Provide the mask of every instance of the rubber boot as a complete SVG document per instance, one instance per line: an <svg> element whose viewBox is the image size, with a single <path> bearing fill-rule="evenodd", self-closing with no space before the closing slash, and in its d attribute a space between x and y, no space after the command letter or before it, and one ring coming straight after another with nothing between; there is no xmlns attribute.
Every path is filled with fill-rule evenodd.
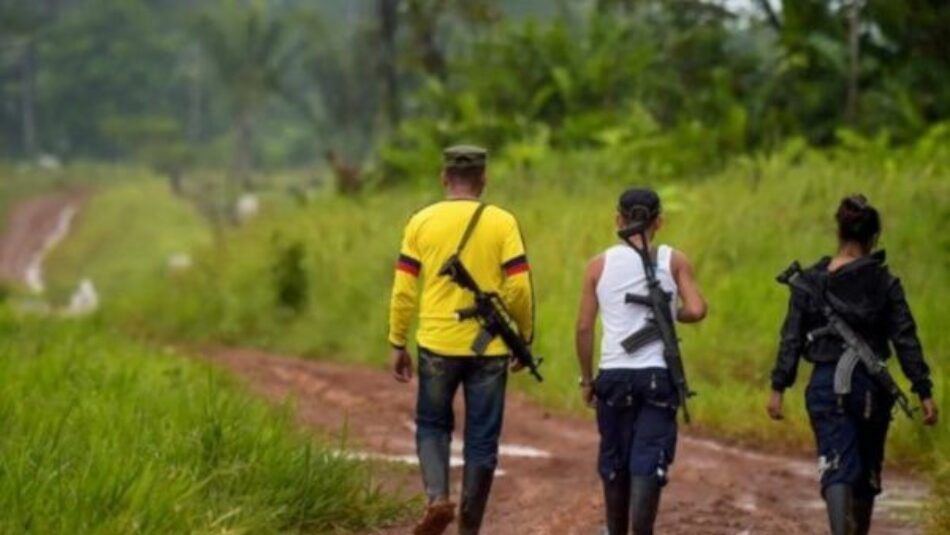
<svg viewBox="0 0 950 535"><path fill-rule="evenodd" d="M859 498L855 497L853 504L855 526L855 535L868 535L870 531L871 522L873 514L874 504L874 498Z"/></svg>
<svg viewBox="0 0 950 535"><path fill-rule="evenodd" d="M460 505L459 530L459 535L477 535L480 529L495 472L494 467L473 466L465 465L463 473L463 479Z"/></svg>
<svg viewBox="0 0 950 535"><path fill-rule="evenodd" d="M630 498L630 488L629 477L625 475L616 475L613 480L604 480L603 483L606 509L607 535L627 535L629 524Z"/></svg>
<svg viewBox="0 0 950 535"><path fill-rule="evenodd" d="M661 487L660 481L654 476L640 477L631 478L632 527L634 535L652 535L660 501Z"/></svg>
<svg viewBox="0 0 950 535"><path fill-rule="evenodd" d="M835 484L829 486L825 489L824 496L828 513L831 535L855 535L854 506L853 490L851 486L846 484Z"/></svg>

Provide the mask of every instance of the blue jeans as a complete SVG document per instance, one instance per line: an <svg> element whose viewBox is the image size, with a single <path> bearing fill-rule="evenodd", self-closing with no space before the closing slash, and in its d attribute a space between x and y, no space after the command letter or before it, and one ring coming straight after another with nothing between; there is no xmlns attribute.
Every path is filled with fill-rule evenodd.
<svg viewBox="0 0 950 535"><path fill-rule="evenodd" d="M503 419L508 359L503 357L443 357L420 348L418 368L419 384L416 414L416 442L426 493L430 500L447 498L449 494L449 469L451 436L454 428L453 398L460 385L464 388L465 403L464 458L466 465L494 469L497 464L498 445Z"/></svg>
<svg viewBox="0 0 950 535"><path fill-rule="evenodd" d="M822 494L829 485L840 484L851 485L856 497L872 498L881 492L881 473L884 457L884 451L894 400L876 384L860 363L856 368L853 375L851 393L841 398L834 392L834 376L836 363L816 364L806 391L806 404L817 443Z"/></svg>
<svg viewBox="0 0 950 535"><path fill-rule="evenodd" d="M621 369L600 371L594 386L597 403L596 407L598 428L601 437L598 466L599 472L605 483L625 479L631 476L643 477L656 476L661 484L665 483L667 467L674 461L677 438L676 412L678 407L677 393L667 370L663 368Z"/></svg>

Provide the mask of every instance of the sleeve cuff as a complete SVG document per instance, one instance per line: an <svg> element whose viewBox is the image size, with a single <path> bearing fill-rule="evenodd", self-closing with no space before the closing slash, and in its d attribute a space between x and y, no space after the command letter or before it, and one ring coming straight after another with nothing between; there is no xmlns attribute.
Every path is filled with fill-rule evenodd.
<svg viewBox="0 0 950 535"><path fill-rule="evenodd" d="M773 391L779 392L783 392L787 389L787 385L784 384L776 381L772 381L771 386Z"/></svg>
<svg viewBox="0 0 950 535"><path fill-rule="evenodd" d="M395 349L403 350L407 347L405 343L400 344L392 341L389 342L392 348Z"/></svg>
<svg viewBox="0 0 950 535"><path fill-rule="evenodd" d="M913 386L912 390L918 395L919 399L924 400L932 398L932 386L929 381L924 381Z"/></svg>

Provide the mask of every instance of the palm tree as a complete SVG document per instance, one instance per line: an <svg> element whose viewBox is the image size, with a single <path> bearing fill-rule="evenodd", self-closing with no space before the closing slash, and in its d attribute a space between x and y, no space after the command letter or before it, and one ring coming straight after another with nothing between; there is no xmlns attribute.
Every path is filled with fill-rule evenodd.
<svg viewBox="0 0 950 535"><path fill-rule="evenodd" d="M272 98L290 98L283 77L300 59L303 48L289 16L272 12L264 2L243 2L239 0L229 0L222 8L205 12L199 17L195 26L196 36L217 74L223 92L228 98L236 130L233 157L233 170L245 189L252 189L251 172L253 165L254 132L257 115L265 103Z"/></svg>

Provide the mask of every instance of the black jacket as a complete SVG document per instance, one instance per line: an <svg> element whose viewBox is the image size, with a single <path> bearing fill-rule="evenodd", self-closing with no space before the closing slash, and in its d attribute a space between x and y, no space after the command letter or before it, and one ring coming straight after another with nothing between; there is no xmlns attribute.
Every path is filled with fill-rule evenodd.
<svg viewBox="0 0 950 535"><path fill-rule="evenodd" d="M932 386L929 369L923 358L922 348L916 332L916 326L899 279L891 274L885 264L886 257L883 250L850 263L833 273L827 269L831 259L827 257L805 271L804 275L819 288L832 294L848 306L848 310L836 310L842 317L869 345L880 358L885 360L891 355L890 344L895 348L901 368L912 383L912 390L923 399L930 398ZM814 363L835 362L843 352L841 339L833 336L820 337L809 344L807 334L827 323L816 304L803 292L793 289L786 318L782 328L777 360L771 376L773 390L781 391L794 384L800 357Z"/></svg>

